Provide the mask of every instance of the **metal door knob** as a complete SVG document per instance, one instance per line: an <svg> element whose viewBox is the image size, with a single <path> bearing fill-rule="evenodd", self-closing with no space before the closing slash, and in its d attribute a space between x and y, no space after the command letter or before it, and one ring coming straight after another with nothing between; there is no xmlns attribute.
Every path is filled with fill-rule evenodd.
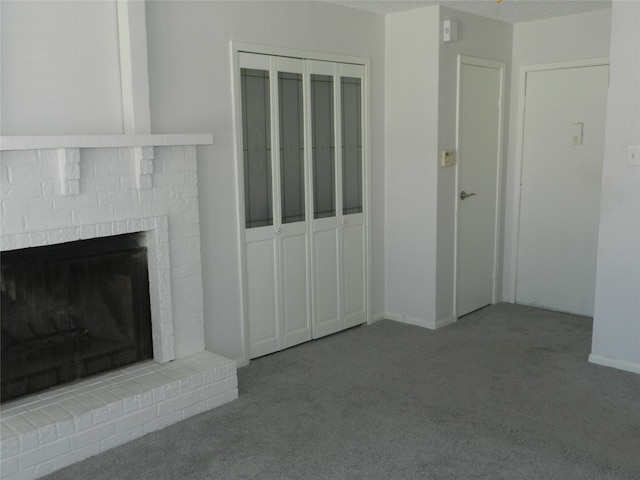
<svg viewBox="0 0 640 480"><path fill-rule="evenodd" d="M476 195L475 193L467 193L467 192L463 190L460 194L460 199L463 200L469 197Z"/></svg>

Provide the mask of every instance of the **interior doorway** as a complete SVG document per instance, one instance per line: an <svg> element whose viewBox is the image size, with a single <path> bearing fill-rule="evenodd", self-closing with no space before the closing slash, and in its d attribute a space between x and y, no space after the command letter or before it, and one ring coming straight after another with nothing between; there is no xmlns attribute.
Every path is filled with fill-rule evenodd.
<svg viewBox="0 0 640 480"><path fill-rule="evenodd" d="M598 231L608 76L608 65L596 62L590 65L545 66L529 68L525 75L524 125L522 133L522 165L520 187L520 205L515 296L516 303L535 306L587 316L593 316Z"/></svg>
<svg viewBox="0 0 640 480"><path fill-rule="evenodd" d="M458 155L457 177L456 290L456 316L460 317L496 301L497 246L499 219L499 192L502 136L505 63L460 56L458 67L457 151Z"/></svg>

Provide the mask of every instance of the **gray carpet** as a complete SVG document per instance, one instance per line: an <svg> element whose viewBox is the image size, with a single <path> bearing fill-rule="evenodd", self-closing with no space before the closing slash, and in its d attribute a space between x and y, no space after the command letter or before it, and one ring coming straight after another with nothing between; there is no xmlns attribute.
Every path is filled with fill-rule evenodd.
<svg viewBox="0 0 640 480"><path fill-rule="evenodd" d="M592 328L591 319L501 303L468 315L455 324L436 332L388 321L360 327L253 361L239 371L240 399L52 474L48 480L79 479L487 479L640 480L640 376L587 363Z"/></svg>

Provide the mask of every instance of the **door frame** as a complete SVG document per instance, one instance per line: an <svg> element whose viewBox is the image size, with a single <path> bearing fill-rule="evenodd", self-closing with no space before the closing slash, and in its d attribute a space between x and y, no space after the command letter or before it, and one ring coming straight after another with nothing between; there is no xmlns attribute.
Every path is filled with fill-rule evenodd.
<svg viewBox="0 0 640 480"><path fill-rule="evenodd" d="M237 193L235 209L236 218L237 240L239 248L239 261L241 333L243 348L243 357L237 362L239 367L249 364L250 349L247 288L245 237L244 171L242 156L243 149L242 138L241 95L241 83L239 54L242 52L272 56L360 65L364 66L364 78L362 84L363 108L363 181L364 185L363 202L365 217L365 236L364 240L365 258L365 317L367 326L372 323L371 313L371 272L372 258L370 249L371 243L371 212L370 163L369 146L371 137L369 115L371 103L369 81L371 70L370 58L335 54L280 47L276 47L231 40L229 43L231 75L231 104L233 124L235 171ZM310 187L310 175L306 172L305 189ZM307 237L311 243L311 222L308 222ZM307 204L307 216L310 212L310 206ZM309 269L308 276L313 275Z"/></svg>
<svg viewBox="0 0 640 480"><path fill-rule="evenodd" d="M460 152L460 122L462 101L461 96L461 79L462 65L469 65L500 70L499 122L498 141L498 153L495 164L496 174L495 173L496 189L494 220L494 242L493 249L494 253L492 275L492 304L496 303L498 298L497 285L497 276L499 263L498 259L500 240L499 232L502 228L501 216L502 192L502 169L504 154L504 114L506 75L506 62L486 59L462 55L458 55L457 64L456 116L456 125L455 144L456 152ZM454 199L455 205L454 245L453 284L453 316L457 322L458 316L457 308L458 292L458 251L459 245L458 238L459 204L458 194L459 190L460 164L456 160L455 171L455 195Z"/></svg>
<svg viewBox="0 0 640 480"><path fill-rule="evenodd" d="M515 303L517 287L518 261L520 239L520 223L524 145L524 138L526 103L526 96L527 74L534 72L560 70L600 66L609 66L609 58L605 57L596 57L598 58L567 61L527 65L521 66L519 74L515 154L513 182L512 186L513 190L512 203L513 207L511 219L511 240L510 262L508 271L509 279L506 298Z"/></svg>

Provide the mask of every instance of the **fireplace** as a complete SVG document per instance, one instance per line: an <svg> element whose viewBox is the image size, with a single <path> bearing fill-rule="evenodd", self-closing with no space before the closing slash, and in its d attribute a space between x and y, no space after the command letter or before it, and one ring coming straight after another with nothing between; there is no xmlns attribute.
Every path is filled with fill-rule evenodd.
<svg viewBox="0 0 640 480"><path fill-rule="evenodd" d="M147 251L143 234L135 233L5 252L1 253L2 389L2 402L6 401L127 365L152 358L151 325L147 263Z"/></svg>
<svg viewBox="0 0 640 480"><path fill-rule="evenodd" d="M33 479L237 398L236 362L206 351L198 202L196 145L211 144L211 135L126 135L122 136L1 137L0 148L0 249L2 256L2 396L20 394L25 384L33 384L32 393L4 402L0 414L0 465L3 480ZM23 373L38 366L34 346L44 346L48 370L32 375ZM20 366L5 383L5 355ZM5 328L5 317L26 317L26 321ZM137 319L133 326L124 327L120 324L131 316ZM73 359L62 365L57 358L66 353ZM50 387L53 378L72 382ZM36 298L41 307L32 306Z"/></svg>

